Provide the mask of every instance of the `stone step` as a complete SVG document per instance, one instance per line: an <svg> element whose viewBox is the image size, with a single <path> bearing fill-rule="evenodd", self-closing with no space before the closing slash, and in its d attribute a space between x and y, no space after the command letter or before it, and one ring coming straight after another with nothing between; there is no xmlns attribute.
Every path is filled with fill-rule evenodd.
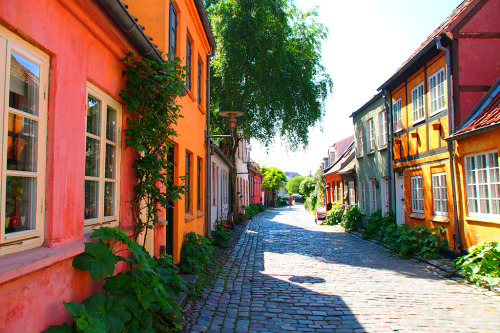
<svg viewBox="0 0 500 333"><path fill-rule="evenodd" d="M172 295L178 305L182 308L186 304L187 300L187 295L185 292L181 292L179 296ZM180 277L184 280L192 283L195 284L198 278L198 275L190 275L180 274Z"/></svg>

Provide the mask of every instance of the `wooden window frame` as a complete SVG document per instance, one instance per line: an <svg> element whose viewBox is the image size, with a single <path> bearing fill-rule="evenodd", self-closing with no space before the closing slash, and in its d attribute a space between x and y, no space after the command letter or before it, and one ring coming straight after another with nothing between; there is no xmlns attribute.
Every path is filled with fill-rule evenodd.
<svg viewBox="0 0 500 333"><path fill-rule="evenodd" d="M445 110L447 109L446 100L446 79L444 67L429 77L428 81L429 89L429 101L430 115L433 115ZM439 107L440 101L442 101L441 107ZM435 102L435 107L433 106ZM439 79L442 78L442 81ZM435 96L432 95L435 94Z"/></svg>
<svg viewBox="0 0 500 333"><path fill-rule="evenodd" d="M432 174L432 185L433 205L433 209L434 215L448 216L448 209L446 173L442 172L440 173L436 173Z"/></svg>
<svg viewBox="0 0 500 333"><path fill-rule="evenodd" d="M393 108L393 118L394 116L393 125L394 127L393 132L395 133L402 130L403 129L402 112L402 99L400 98L394 102L392 106Z"/></svg>
<svg viewBox="0 0 500 333"><path fill-rule="evenodd" d="M412 104L412 123L415 124L425 119L425 89L423 81L413 89L411 90Z"/></svg>
<svg viewBox="0 0 500 333"><path fill-rule="evenodd" d="M419 213L424 213L423 194L423 177L422 175L419 175L411 177L411 196L412 212Z"/></svg>

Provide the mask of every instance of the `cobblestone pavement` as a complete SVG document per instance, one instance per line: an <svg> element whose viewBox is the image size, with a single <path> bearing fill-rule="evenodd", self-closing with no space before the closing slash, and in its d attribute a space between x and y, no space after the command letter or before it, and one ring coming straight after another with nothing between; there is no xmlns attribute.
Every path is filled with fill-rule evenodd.
<svg viewBox="0 0 500 333"><path fill-rule="evenodd" d="M500 332L500 296L476 287L462 284L444 277L438 272L427 269L427 265L411 260L403 260L393 255L382 247L355 237L338 227L316 225L311 214L305 212L302 206L293 206L269 211L250 222L223 268L214 286L206 295L206 299L186 305L195 313L186 329L191 332L284 332L288 331L317 332Z"/></svg>

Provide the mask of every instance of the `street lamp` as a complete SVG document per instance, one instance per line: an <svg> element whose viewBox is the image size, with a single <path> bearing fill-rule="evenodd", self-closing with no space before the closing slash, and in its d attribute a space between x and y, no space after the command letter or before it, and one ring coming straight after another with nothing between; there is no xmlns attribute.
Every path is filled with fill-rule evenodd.
<svg viewBox="0 0 500 333"><path fill-rule="evenodd" d="M236 127L237 122L237 118L243 116L245 112L239 111L221 111L217 113L219 116L228 118L229 125L231 133L232 134L226 135L209 135L208 138L232 138L234 130Z"/></svg>

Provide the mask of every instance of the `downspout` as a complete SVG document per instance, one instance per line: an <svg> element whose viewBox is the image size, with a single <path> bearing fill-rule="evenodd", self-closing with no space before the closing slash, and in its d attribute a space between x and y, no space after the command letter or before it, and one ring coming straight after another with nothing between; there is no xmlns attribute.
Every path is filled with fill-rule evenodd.
<svg viewBox="0 0 500 333"><path fill-rule="evenodd" d="M388 211L395 211L395 206L392 210L392 190L395 191L395 187L392 181L393 177L392 176L392 151L393 147L392 142L392 125L393 127L392 118L392 103L389 103L390 96L387 96L387 90L384 89L383 94L384 102L386 110L387 129L386 127L387 135L387 171L389 187L388 190Z"/></svg>
<svg viewBox="0 0 500 333"><path fill-rule="evenodd" d="M210 107L210 62L211 58L215 55L215 47L213 47L210 54L207 56L206 77L206 141L206 155L205 159L206 163L206 176L205 187L206 191L205 216L206 216L205 223L206 236L210 236L211 222L211 216L212 200L211 195L212 191L211 174L211 164L210 125L210 118L211 114Z"/></svg>
<svg viewBox="0 0 500 333"><path fill-rule="evenodd" d="M460 226L458 216L458 212L456 195L455 164L455 141L450 139L447 143L450 161L450 167L452 187L452 195L455 230L454 240L455 242L455 250L460 251L462 247L461 241ZM436 47L441 51L445 52L447 68L446 67L447 77L447 87L448 93L447 95L448 101L448 138L453 134L454 126L454 110L453 106L452 81L452 69L449 50L441 45L441 36L436 36Z"/></svg>

